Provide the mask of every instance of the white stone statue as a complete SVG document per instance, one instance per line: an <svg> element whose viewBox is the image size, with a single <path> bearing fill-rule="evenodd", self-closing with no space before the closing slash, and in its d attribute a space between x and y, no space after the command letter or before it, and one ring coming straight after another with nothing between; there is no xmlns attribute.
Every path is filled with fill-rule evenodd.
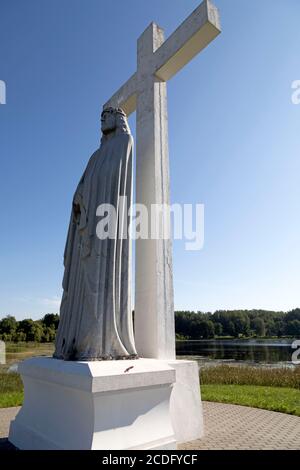
<svg viewBox="0 0 300 470"><path fill-rule="evenodd" d="M131 205L132 191L132 155L133 141L125 114L120 108L106 108L101 115L102 131L103 135L100 147L92 156L75 192L64 257L65 271L63 281L64 291L60 311L60 322L56 339L55 358L64 360L85 361L119 359L131 359L137 357L134 341L130 293L131 289L131 244L129 239L120 236L119 226L125 222L129 225L128 209ZM111 204L117 212L114 237L100 239L96 233L96 226L100 219L96 214L97 208L102 204ZM127 207L119 202L125 195L127 199Z"/></svg>

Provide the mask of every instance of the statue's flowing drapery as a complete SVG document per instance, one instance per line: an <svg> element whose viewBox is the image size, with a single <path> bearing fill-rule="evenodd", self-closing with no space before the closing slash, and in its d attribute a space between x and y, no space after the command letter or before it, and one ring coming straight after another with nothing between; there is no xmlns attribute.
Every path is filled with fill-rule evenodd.
<svg viewBox="0 0 300 470"><path fill-rule="evenodd" d="M60 322L56 340L55 358L67 360L93 360L127 358L136 356L134 341L130 296L131 246L129 239L120 237L120 225L129 224L128 210L121 202L123 196L127 196L127 207L130 208L132 195L132 154L133 140L130 134L116 131L110 138L103 138L100 148L93 154L74 194L73 206L64 257L65 272L63 282L63 295L60 312ZM95 232L99 217L95 214L100 204L111 204L116 209L115 238L99 239Z"/></svg>

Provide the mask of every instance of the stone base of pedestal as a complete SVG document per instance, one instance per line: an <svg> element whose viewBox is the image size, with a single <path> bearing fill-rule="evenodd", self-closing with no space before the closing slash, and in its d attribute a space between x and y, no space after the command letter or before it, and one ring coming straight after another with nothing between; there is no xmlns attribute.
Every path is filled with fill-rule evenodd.
<svg viewBox="0 0 300 470"><path fill-rule="evenodd" d="M195 440L203 437L204 433L203 411L201 399L200 388L198 364L194 361L184 360L167 361L167 364L176 370L176 382L173 387L170 404L171 419L177 443L182 443Z"/></svg>
<svg viewBox="0 0 300 470"><path fill-rule="evenodd" d="M24 382L25 394L24 404L16 418L11 424L8 440L20 449L107 449L112 450L147 449L176 450L176 441L171 423L170 406L170 399L175 378L175 368L164 361L148 359L96 362L66 362L50 358L41 358L25 360L18 368Z"/></svg>

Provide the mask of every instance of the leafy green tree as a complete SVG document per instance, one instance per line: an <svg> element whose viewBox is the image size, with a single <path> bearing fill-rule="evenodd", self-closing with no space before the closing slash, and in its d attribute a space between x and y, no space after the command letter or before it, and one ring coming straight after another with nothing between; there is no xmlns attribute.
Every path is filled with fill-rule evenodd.
<svg viewBox="0 0 300 470"><path fill-rule="evenodd" d="M233 321L231 319L229 322L228 320L228 325L226 329L226 334L229 334L227 335L237 337L238 335L238 333L235 327L235 325Z"/></svg>
<svg viewBox="0 0 300 470"><path fill-rule="evenodd" d="M218 336L222 336L223 332L223 327L221 323L217 322L215 324L214 322L215 335Z"/></svg>
<svg viewBox="0 0 300 470"><path fill-rule="evenodd" d="M259 317L257 317L252 320L251 321L251 325L250 323L251 329L252 329L256 336L263 337L266 335L266 331L265 324L263 319Z"/></svg>
<svg viewBox="0 0 300 470"><path fill-rule="evenodd" d="M26 337L26 340L29 341L27 338L31 333L33 328L34 321L31 319L25 319L18 322L18 324L17 331L20 332L24 333Z"/></svg>
<svg viewBox="0 0 300 470"><path fill-rule="evenodd" d="M200 327L201 335L203 339L210 339L214 338L215 334L215 328L214 323L210 320L201 320L200 323Z"/></svg>
<svg viewBox="0 0 300 470"><path fill-rule="evenodd" d="M16 331L12 337L12 341L17 342L15 343L21 342L25 342L26 340L26 334L24 332L20 331Z"/></svg>
<svg viewBox="0 0 300 470"><path fill-rule="evenodd" d="M1 340L5 342L9 342L12 341L12 334L4 333L1 336Z"/></svg>
<svg viewBox="0 0 300 470"><path fill-rule="evenodd" d="M233 312L231 315L231 320L234 324L235 328L235 336L243 335L244 336L249 336L250 332L250 321L248 316L246 312L242 311L236 311L238 312Z"/></svg>
<svg viewBox="0 0 300 470"><path fill-rule="evenodd" d="M285 319L286 322L293 321L291 320L296 320L300 321L300 309L298 308L295 309L290 311L286 314Z"/></svg>
<svg viewBox="0 0 300 470"><path fill-rule="evenodd" d="M42 325L38 322L34 322L31 331L27 337L27 341L41 342L42 338L44 333Z"/></svg>
<svg viewBox="0 0 300 470"><path fill-rule="evenodd" d="M16 332L17 326L17 322L15 318L15 317L9 315L0 320L0 335L6 335L6 339L8 336L11 338L14 334ZM9 339L10 342L11 339ZM5 340L8 341L7 339Z"/></svg>
<svg viewBox="0 0 300 470"><path fill-rule="evenodd" d="M44 326L46 327L50 327L52 329L57 330L59 322L59 316L58 314L48 313L50 314L46 314L41 321Z"/></svg>
<svg viewBox="0 0 300 470"><path fill-rule="evenodd" d="M25 334L27 342L32 341L41 342L41 340L43 336L43 328L40 322L35 322L31 319L25 319L19 322L17 331Z"/></svg>
<svg viewBox="0 0 300 470"><path fill-rule="evenodd" d="M55 338L56 333L54 329L50 327L44 327L43 329L43 333L41 341L44 342L52 342L56 339Z"/></svg>
<svg viewBox="0 0 300 470"><path fill-rule="evenodd" d="M286 334L292 336L300 336L300 320L295 319L287 322L286 327Z"/></svg>
<svg viewBox="0 0 300 470"><path fill-rule="evenodd" d="M266 319L268 320L264 320L266 332L266 336L272 337L273 336L278 336L278 322L275 322L274 320Z"/></svg>

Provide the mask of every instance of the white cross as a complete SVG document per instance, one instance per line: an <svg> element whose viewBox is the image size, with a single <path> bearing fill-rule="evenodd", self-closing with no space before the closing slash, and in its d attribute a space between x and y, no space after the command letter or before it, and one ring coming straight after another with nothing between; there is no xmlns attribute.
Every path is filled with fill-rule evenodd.
<svg viewBox="0 0 300 470"><path fill-rule="evenodd" d="M150 212L151 204L169 204L169 165L168 142L167 89L166 83L221 32L218 10L209 0L205 0L179 27L165 42L162 28L152 22L137 41L137 71L104 106L121 107L128 115L137 110L136 139L136 203L144 204ZM136 240L135 295L135 338L137 350L140 357L163 359L175 359L175 338L172 260L172 240L149 240Z"/></svg>

